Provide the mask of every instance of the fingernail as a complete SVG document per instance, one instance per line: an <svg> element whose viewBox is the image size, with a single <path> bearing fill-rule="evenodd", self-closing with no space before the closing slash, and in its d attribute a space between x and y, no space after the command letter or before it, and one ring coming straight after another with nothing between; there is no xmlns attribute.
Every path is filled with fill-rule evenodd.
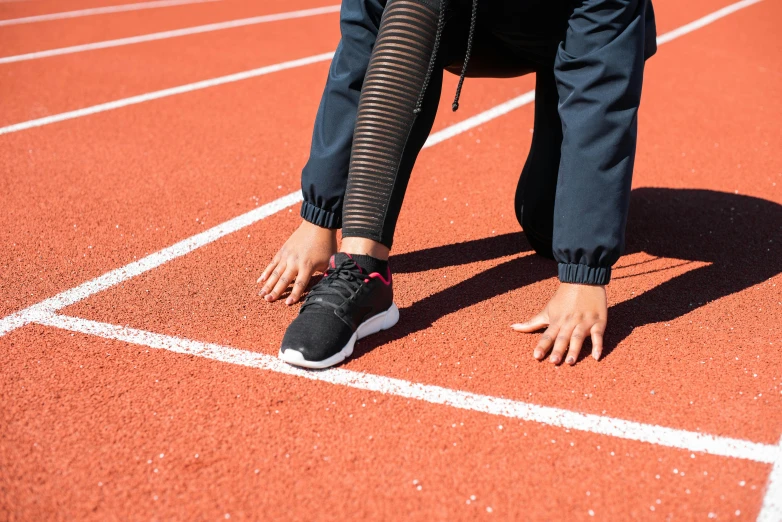
<svg viewBox="0 0 782 522"><path fill-rule="evenodd" d="M286 305L291 305L293 302L291 298L287 298L289 299L286 299Z"/></svg>
<svg viewBox="0 0 782 522"><path fill-rule="evenodd" d="M601 355L602 354L598 351L599 352L593 352L593 357L595 360L599 360Z"/></svg>
<svg viewBox="0 0 782 522"><path fill-rule="evenodd" d="M273 296L271 294L267 294L264 298L267 302L269 302L271 301Z"/></svg>
<svg viewBox="0 0 782 522"><path fill-rule="evenodd" d="M533 357L538 360L542 357L542 353L536 350L533 353Z"/></svg>
<svg viewBox="0 0 782 522"><path fill-rule="evenodd" d="M572 365L576 362L575 361L574 357L571 356L567 358L566 361L568 364Z"/></svg>
<svg viewBox="0 0 782 522"><path fill-rule="evenodd" d="M550 357L550 361L553 363L558 363L559 361L559 357L555 355L553 355Z"/></svg>

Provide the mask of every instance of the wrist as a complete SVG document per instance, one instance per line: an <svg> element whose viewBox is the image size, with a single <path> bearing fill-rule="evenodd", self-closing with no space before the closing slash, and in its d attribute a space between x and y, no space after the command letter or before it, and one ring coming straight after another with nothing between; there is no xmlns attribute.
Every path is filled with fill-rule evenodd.
<svg viewBox="0 0 782 522"><path fill-rule="evenodd" d="M302 220L299 228L307 230L319 235L336 237L337 231L339 229L333 228L327 228L316 224L306 220Z"/></svg>

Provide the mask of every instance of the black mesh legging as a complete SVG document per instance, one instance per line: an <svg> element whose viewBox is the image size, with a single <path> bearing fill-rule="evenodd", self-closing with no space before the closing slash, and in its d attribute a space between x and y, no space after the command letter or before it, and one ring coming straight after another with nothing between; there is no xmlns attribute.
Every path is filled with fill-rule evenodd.
<svg viewBox="0 0 782 522"><path fill-rule="evenodd" d="M362 237L374 240L390 247L393 239L393 234L412 167L431 130L438 104L442 81L442 66L435 67L419 115L414 113L429 65L434 44L439 15L439 0L426 3L420 0L390 0L384 10L377 39L362 88L351 154L348 181L343 212L343 237Z"/></svg>
<svg viewBox="0 0 782 522"><path fill-rule="evenodd" d="M442 87L443 68L458 73L464 55L470 19L469 1L451 0L446 4L456 7L445 14L445 28L419 114L413 112L423 87L434 45L439 13L439 0L389 0L384 12L360 97L343 212L343 237L360 237L375 240L391 248L395 228L413 165L431 130L436 114ZM469 63L468 76L510 77L523 75L536 69L535 129L532 146L520 180L516 196L517 215L525 231L541 237L532 244L550 254L550 239L553 226L553 209L562 132L557 110L558 99L553 73L553 59L559 33L564 33L568 16L560 13L544 19L553 27L551 41L544 51L526 55L496 37L488 30L482 30L479 17L474 47ZM545 18L531 12L530 25Z"/></svg>

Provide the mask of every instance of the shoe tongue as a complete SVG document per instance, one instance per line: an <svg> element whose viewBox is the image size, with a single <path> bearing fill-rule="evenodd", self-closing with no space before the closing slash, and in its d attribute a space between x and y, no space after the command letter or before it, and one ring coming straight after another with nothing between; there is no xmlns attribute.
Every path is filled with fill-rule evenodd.
<svg viewBox="0 0 782 522"><path fill-rule="evenodd" d="M348 253L339 252L331 256L329 263L329 268L333 269L341 263L347 260L351 260L355 263L357 267L359 266Z"/></svg>

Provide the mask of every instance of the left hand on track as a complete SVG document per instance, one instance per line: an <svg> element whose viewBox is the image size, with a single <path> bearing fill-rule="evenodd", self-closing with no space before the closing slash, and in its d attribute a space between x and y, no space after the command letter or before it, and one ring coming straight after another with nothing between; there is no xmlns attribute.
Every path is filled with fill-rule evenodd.
<svg viewBox="0 0 782 522"><path fill-rule="evenodd" d="M603 350L603 336L607 322L607 304L605 286L599 286L561 283L555 294L541 312L526 322L510 325L514 330L529 333L547 327L536 346L532 355L540 361L553 349L549 360L557 365L564 360L572 366L577 360L585 339L590 336L592 340L592 356L598 361ZM564 357L567 350L567 358Z"/></svg>

